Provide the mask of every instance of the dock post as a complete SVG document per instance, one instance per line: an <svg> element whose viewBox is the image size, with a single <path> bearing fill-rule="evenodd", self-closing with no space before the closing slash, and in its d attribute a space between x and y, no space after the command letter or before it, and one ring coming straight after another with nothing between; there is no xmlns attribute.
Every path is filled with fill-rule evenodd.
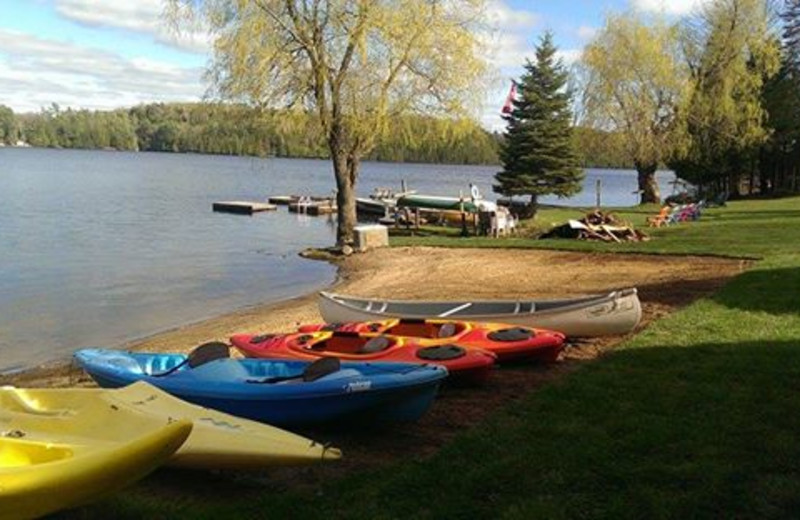
<svg viewBox="0 0 800 520"><path fill-rule="evenodd" d="M597 178L596 183L596 207L598 210L601 206L601 196L602 180Z"/></svg>

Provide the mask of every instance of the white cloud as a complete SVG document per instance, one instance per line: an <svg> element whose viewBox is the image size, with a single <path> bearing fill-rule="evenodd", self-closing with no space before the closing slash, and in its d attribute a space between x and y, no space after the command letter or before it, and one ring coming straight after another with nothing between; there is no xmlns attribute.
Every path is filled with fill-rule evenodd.
<svg viewBox="0 0 800 520"><path fill-rule="evenodd" d="M567 67L569 67L573 65L581 59L583 50L581 49L565 49L556 51L556 57L562 60L563 64Z"/></svg>
<svg viewBox="0 0 800 520"><path fill-rule="evenodd" d="M580 26L577 30L577 34L580 39L585 41L590 40L596 35L598 30L596 27L584 26Z"/></svg>
<svg viewBox="0 0 800 520"><path fill-rule="evenodd" d="M187 101L198 100L203 96L202 68L185 68L147 58L127 59L118 54L101 49L84 47L69 42L47 39L20 32L0 29L0 99L16 111L34 111L53 102L63 106L99 109L106 109L157 101Z"/></svg>
<svg viewBox="0 0 800 520"><path fill-rule="evenodd" d="M711 0L631 0L634 7L643 11L660 12L670 15L676 15L680 16L689 14L697 8Z"/></svg>
<svg viewBox="0 0 800 520"><path fill-rule="evenodd" d="M530 42L534 28L540 23L540 16L530 10L515 10L508 6L504 0L493 0L489 5L487 16L488 22L491 28L491 34L488 38L488 53L487 58L496 68L513 67L518 67L525 63L525 58L531 56L533 47Z"/></svg>
<svg viewBox="0 0 800 520"><path fill-rule="evenodd" d="M525 31L533 29L540 22L540 17L535 13L529 10L517 10L513 9L506 4L504 0L494 0L489 4L487 14L489 23L499 30L506 31Z"/></svg>
<svg viewBox="0 0 800 520"><path fill-rule="evenodd" d="M55 9L62 17L81 24L93 27L112 27L152 35L155 41L187 51L199 53L208 53L212 47L212 36L201 28L176 32L164 20L165 1L160 0L113 1L103 0L56 0Z"/></svg>

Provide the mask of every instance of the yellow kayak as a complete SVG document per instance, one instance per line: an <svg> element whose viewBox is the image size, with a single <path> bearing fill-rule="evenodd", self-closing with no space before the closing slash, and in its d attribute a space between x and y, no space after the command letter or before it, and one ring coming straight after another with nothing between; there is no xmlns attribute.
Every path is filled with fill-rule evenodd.
<svg viewBox="0 0 800 520"><path fill-rule="evenodd" d="M305 464L341 458L339 450L274 427L191 404L177 398L145 382L138 382L123 388L113 389L79 388L63 389L34 389L0 388L0 410L13 410L17 413L46 417L57 415L82 415L94 402L101 401L125 410L147 416L190 420L194 426L188 439L166 464L175 466L212 469L222 468L235 469L254 469L272 466Z"/></svg>
<svg viewBox="0 0 800 520"><path fill-rule="evenodd" d="M167 418L130 413L107 403L98 401L78 417L67 414L55 416L49 415L35 416L33 421L21 414L0 409L0 520L33 518L93 501L138 480L165 462L181 445L191 432L192 424L188 421L171 421Z"/></svg>

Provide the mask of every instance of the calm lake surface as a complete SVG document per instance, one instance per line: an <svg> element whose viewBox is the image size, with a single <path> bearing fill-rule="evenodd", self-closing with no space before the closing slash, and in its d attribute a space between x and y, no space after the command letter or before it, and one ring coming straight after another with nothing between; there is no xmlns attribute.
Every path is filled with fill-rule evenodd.
<svg viewBox="0 0 800 520"><path fill-rule="evenodd" d="M324 287L335 279L335 269L326 263L302 259L296 254L304 248L331 245L336 234L332 219L290 215L285 209L252 217L213 213L210 205L217 200L260 200L275 194L330 194L334 187L331 165L325 161L289 159L266 159L197 155L0 148L0 373L68 356L75 349L87 346L113 346L157 332L255 304L286 299ZM401 178L421 193L457 196L474 182L490 200L492 177L498 167L364 163L358 191L365 196L376 187L399 188ZM603 178L603 205L631 205L637 202L635 172L590 169L584 193L568 201L547 200L543 202L593 206L595 179ZM659 175L664 195L671 192L671 172Z"/></svg>

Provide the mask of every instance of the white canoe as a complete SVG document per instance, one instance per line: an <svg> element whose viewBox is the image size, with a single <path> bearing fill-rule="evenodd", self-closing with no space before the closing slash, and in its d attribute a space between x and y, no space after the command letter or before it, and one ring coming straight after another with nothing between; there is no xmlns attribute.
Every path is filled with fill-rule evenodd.
<svg viewBox="0 0 800 520"><path fill-rule="evenodd" d="M518 301L503 300L471 301L404 301L363 298L320 292L318 303L321 316L327 323L382 320L392 318L417 319L448 319L483 322L495 322L521 325L559 331L571 337L587 337L624 334L634 329L641 319L641 305L635 288L628 288L604 294L566 300Z"/></svg>

